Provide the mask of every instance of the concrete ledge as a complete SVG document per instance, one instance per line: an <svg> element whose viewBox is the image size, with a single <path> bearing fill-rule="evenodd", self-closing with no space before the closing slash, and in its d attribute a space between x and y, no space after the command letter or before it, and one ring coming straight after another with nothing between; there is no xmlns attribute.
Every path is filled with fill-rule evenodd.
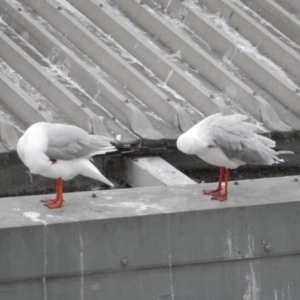
<svg viewBox="0 0 300 300"><path fill-rule="evenodd" d="M151 157L147 157L131 158L126 158L125 177L125 181L132 187L139 187L162 186L174 186L180 184L188 185L191 184L196 184L196 182L191 179L160 157L156 156Z"/></svg>
<svg viewBox="0 0 300 300"><path fill-rule="evenodd" d="M204 295L202 299L273 299L275 291L286 294L291 299L297 299L300 293L299 264L300 245L299 190L300 176L268 179L240 181L238 186L230 182L230 198L222 203L211 201L210 197L202 195L202 188L215 186L211 184L164 187L155 187L65 194L67 203L60 209L50 210L39 203L41 196L0 199L0 295L6 295L5 299L98 299L101 295L101 299L199 299L199 295Z"/></svg>

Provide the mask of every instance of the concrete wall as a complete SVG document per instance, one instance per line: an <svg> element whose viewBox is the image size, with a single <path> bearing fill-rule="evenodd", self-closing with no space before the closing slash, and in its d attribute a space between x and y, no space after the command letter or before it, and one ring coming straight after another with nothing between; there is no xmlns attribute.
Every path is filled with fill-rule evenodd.
<svg viewBox="0 0 300 300"><path fill-rule="evenodd" d="M230 184L230 197L223 203L212 201L202 194L202 188L212 184L170 187L158 187L65 194L66 201L62 209L50 210L39 203L40 196L0 199L0 299L10 300L61 299L114 299L118 300L139 299L181 299L300 299L300 261L299 176L281 178L241 181L238 185Z"/></svg>

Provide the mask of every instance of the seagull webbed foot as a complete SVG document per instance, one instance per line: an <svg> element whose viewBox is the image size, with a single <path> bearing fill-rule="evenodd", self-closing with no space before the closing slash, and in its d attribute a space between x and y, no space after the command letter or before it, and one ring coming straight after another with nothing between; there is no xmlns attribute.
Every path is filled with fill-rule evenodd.
<svg viewBox="0 0 300 300"><path fill-rule="evenodd" d="M64 199L62 198L58 198L57 200L55 199L47 199L44 201L42 201L46 203L44 205L51 209L56 208L57 208L61 207L64 201Z"/></svg>
<svg viewBox="0 0 300 300"><path fill-rule="evenodd" d="M45 199L40 201L45 203L44 205L51 209L56 208L57 208L61 207L64 201L63 196L63 182L62 178L58 178L56 181L56 197L52 199Z"/></svg>
<svg viewBox="0 0 300 300"><path fill-rule="evenodd" d="M221 194L221 190L223 190L218 188L214 190L203 190L203 193L207 195L210 195L217 196Z"/></svg>
<svg viewBox="0 0 300 300"><path fill-rule="evenodd" d="M222 193L224 194L215 195L213 198L212 196L212 200L225 201L227 198L227 193Z"/></svg>
<svg viewBox="0 0 300 300"><path fill-rule="evenodd" d="M39 200L42 202L46 204L56 203L54 202L59 201L55 198L53 199L47 199Z"/></svg>

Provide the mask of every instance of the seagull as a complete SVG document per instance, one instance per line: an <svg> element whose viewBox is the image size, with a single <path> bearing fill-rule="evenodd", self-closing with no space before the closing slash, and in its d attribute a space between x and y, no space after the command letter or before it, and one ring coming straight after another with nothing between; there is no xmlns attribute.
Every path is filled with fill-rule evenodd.
<svg viewBox="0 0 300 300"><path fill-rule="evenodd" d="M212 200L216 200L223 201L227 199L228 193L228 189L229 169L234 169L247 163L252 164L257 164L270 165L279 163L284 161L276 156L279 154L273 149L275 146L275 141L256 133L257 129L256 125L247 122L247 116L239 114L229 115L225 116L220 113L217 113L205 118L179 137L177 141L177 148L185 154L189 154L196 155L207 163L220 167L219 177L217 189L213 190L204 190L204 194L213 195ZM222 191L222 183L224 179L225 185L224 193Z"/></svg>
<svg viewBox="0 0 300 300"><path fill-rule="evenodd" d="M57 208L61 207L64 201L63 196L63 182L71 179L80 174L100 181L112 187L115 186L108 179L103 176L90 160L92 156L117 151L117 148L111 144L113 140L103 136L91 135L81 128L72 125L62 124L57 124L42 122L31 125L20 138L17 144L17 152L21 160L29 169L32 174L36 174L51 178L56 179L56 198L41 200L50 208Z"/></svg>

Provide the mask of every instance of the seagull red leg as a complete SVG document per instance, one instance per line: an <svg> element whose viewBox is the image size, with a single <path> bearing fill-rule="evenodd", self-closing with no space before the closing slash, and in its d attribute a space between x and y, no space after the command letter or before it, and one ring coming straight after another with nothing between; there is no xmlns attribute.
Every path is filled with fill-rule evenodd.
<svg viewBox="0 0 300 300"><path fill-rule="evenodd" d="M225 171L225 167L220 167L219 176L218 185L217 189L213 190L203 190L203 193L209 195L217 196L220 195L222 188L222 183Z"/></svg>
<svg viewBox="0 0 300 300"><path fill-rule="evenodd" d="M48 203L54 203L58 201L58 195L57 191L59 190L59 182L60 181L56 180L56 194L55 198L51 199L44 199L40 201L42 202L50 204Z"/></svg>
<svg viewBox="0 0 300 300"><path fill-rule="evenodd" d="M48 208L57 208L61 207L64 201L63 196L63 182L62 178L58 178L56 181L56 197L53 199L47 199L43 201Z"/></svg>
<svg viewBox="0 0 300 300"><path fill-rule="evenodd" d="M56 199L58 200L52 203L46 203L45 205L52 209L61 207L64 201L63 196L63 182L62 178L58 178L56 181Z"/></svg>
<svg viewBox="0 0 300 300"><path fill-rule="evenodd" d="M223 194L220 193L219 195L214 195L214 197L212 197L212 201L213 200L223 201L227 199L228 193L228 185L229 175L229 171L227 168L224 174L225 188L225 189Z"/></svg>

